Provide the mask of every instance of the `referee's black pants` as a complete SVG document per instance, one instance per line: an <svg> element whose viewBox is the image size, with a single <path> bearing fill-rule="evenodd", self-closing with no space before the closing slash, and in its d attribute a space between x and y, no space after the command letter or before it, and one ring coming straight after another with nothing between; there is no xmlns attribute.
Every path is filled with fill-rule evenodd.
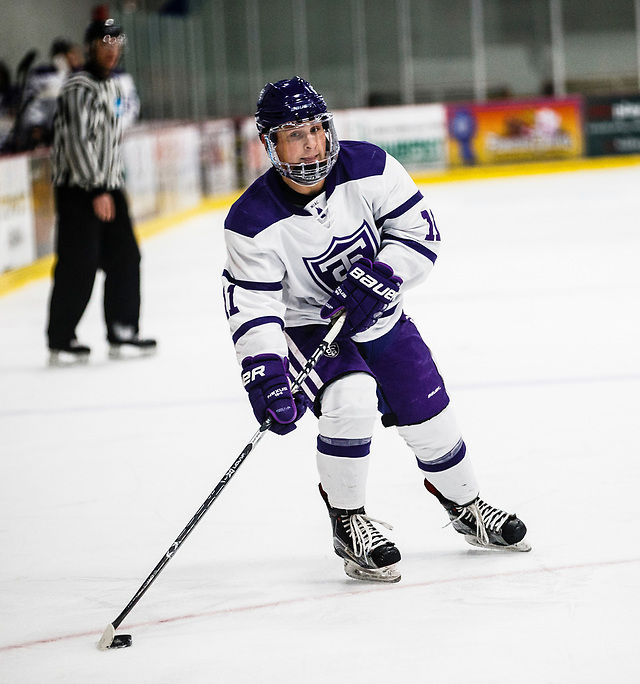
<svg viewBox="0 0 640 684"><path fill-rule="evenodd" d="M140 302L140 253L131 222L126 197L121 190L110 191L115 203L115 220L103 223L94 213L91 194L77 187L56 187L55 192L57 219L56 250L57 258L50 301L49 321L47 333L49 348L62 348L76 337L76 328L90 300L97 270L101 269L105 273L104 290L104 317L109 341L117 338L116 330L119 325L131 326L136 334L139 328Z"/></svg>

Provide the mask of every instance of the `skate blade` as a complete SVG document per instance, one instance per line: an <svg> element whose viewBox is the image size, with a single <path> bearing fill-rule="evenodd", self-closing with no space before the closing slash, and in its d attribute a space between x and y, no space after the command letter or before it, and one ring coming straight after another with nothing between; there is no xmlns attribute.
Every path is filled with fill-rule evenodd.
<svg viewBox="0 0 640 684"><path fill-rule="evenodd" d="M121 346L110 346L108 354L109 359L114 360L130 360L152 356L156 353L157 349L156 347L148 348L141 348L128 345L123 345Z"/></svg>
<svg viewBox="0 0 640 684"><path fill-rule="evenodd" d="M69 367L89 364L89 354L71 354L67 352L52 351L49 356L48 365L51 367Z"/></svg>
<svg viewBox="0 0 640 684"><path fill-rule="evenodd" d="M512 545L502 545L487 543L489 544L482 544L474 535L464 535L467 542L471 545L478 548L495 550L507 552L527 552L531 551L532 547L527 541L523 540Z"/></svg>
<svg viewBox="0 0 640 684"><path fill-rule="evenodd" d="M400 581L401 575L398 567L398 563L381 568L364 568L349 560L344 560L344 569L346 574L351 578L362 581L367 581L389 583L395 583Z"/></svg>

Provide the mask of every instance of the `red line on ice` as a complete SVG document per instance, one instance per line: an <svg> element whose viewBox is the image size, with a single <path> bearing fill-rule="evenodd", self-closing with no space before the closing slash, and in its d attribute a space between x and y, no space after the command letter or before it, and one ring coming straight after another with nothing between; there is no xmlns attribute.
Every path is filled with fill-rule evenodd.
<svg viewBox="0 0 640 684"><path fill-rule="evenodd" d="M541 567L532 569L441 579L410 583L365 585L353 590L336 592L331 594L301 597L258 604L218 609L199 613L187 614L130 625L127 630L147 626L151 626L219 615L240 613L288 605L327 600L349 596L355 596L380 591L396 591L444 584L474 581L503 577L554 572L620 565L640 562L640 557L629 559L587 563L550 567ZM4 652L81 638L97 637L96 642L103 633L92 630L0 646L0 652Z"/></svg>

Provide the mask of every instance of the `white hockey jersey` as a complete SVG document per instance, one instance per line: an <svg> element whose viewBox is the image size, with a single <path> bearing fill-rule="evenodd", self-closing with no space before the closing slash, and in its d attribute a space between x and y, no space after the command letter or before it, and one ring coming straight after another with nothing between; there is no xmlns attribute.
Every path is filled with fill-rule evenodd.
<svg viewBox="0 0 640 684"><path fill-rule="evenodd" d="M277 173L273 167L255 181L232 206L225 222L227 258L222 278L226 311L238 360L261 353L275 353L285 357L288 353L283 328L326 323L319 313L332 292L345 277L350 265L362 257L387 263L403 281L399 296L373 327L354 337L355 342L375 339L389 331L402 313L402 292L424 280L435 263L440 245L440 236L433 215L422 194L400 163L380 148L366 142L342 141L338 160L326 180L323 193L301 208L288 201Z"/></svg>

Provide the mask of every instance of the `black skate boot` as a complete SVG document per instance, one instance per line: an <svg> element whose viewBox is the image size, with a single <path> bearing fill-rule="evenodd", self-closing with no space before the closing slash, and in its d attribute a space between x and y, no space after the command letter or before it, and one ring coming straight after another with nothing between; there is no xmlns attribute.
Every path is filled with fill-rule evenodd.
<svg viewBox="0 0 640 684"><path fill-rule="evenodd" d="M387 523L368 517L363 507L353 510L337 509L330 506L327 495L320 484L320 492L327 506L332 525L334 550L337 555L344 559L344 569L346 574L353 579L392 583L400 581L401 576L397 565L401 558L400 552L395 545L384 537L372 523L377 523L391 529Z"/></svg>
<svg viewBox="0 0 640 684"><path fill-rule="evenodd" d="M476 547L504 550L510 550L526 552L531 550L530 544L524 540L527 530L525 524L514 514L509 514L488 504L478 497L473 501L464 505L459 505L447 499L425 478L424 484L428 491L436 497L447 511L452 525L457 532L463 535L468 543Z"/></svg>
<svg viewBox="0 0 640 684"><path fill-rule="evenodd" d="M65 345L49 346L49 365L55 367L61 367L85 364L89 362L90 348L84 345L79 344L77 340L73 339Z"/></svg>
<svg viewBox="0 0 640 684"><path fill-rule="evenodd" d="M155 339L142 339L132 326L114 325L114 329L108 334L109 350L109 359L120 359L135 358L153 355L157 349L157 343Z"/></svg>

